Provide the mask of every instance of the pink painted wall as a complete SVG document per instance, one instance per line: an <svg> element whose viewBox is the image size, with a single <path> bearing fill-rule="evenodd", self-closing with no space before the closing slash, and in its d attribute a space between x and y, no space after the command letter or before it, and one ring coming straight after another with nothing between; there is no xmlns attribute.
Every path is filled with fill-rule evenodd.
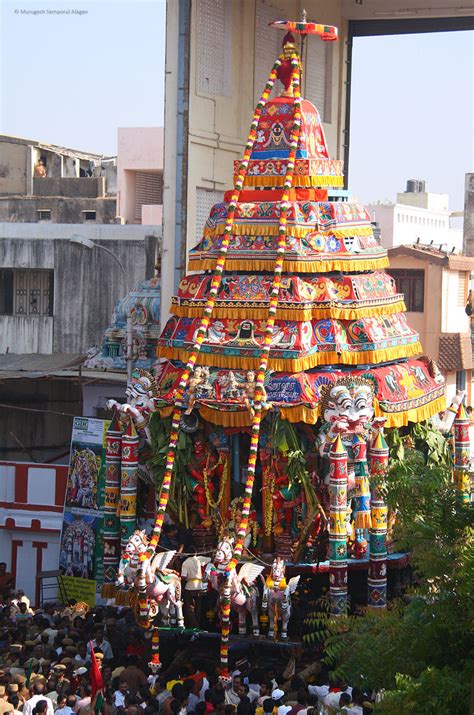
<svg viewBox="0 0 474 715"><path fill-rule="evenodd" d="M134 127L132 128L118 128L117 182L117 215L124 217L128 223L137 223L134 213L135 205L135 171L143 171L163 174L163 147L164 131L162 127ZM152 219L157 225L161 224L161 207L154 205L146 210L146 222L149 226ZM144 216L142 216L142 223L145 223Z"/></svg>

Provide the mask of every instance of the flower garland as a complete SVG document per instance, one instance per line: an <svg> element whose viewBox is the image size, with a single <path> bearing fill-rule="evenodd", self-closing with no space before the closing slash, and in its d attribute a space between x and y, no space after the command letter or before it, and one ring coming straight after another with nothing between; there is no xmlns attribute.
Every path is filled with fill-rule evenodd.
<svg viewBox="0 0 474 715"><path fill-rule="evenodd" d="M263 92L255 110L244 154L235 183L233 192L229 203L222 241L219 251L219 257L214 268L208 297L199 327L196 332L195 343L179 382L172 417L170 436L166 458L166 464L157 506L157 511L153 530L147 551L141 555L142 569L144 569L146 561L152 557L160 538L165 512L169 501L172 478L182 410L184 393L188 383L190 376L194 369L211 317L220 285L233 225L236 206L242 190L247 172L250 159L257 136L256 132L261 114L270 94L277 76L277 72L284 58L282 53L273 66ZM146 604L146 588L144 575L141 581L140 620L145 623L149 619Z"/></svg>
<svg viewBox="0 0 474 715"><path fill-rule="evenodd" d="M272 533L273 525L273 514L274 510L273 503L273 498L275 487L275 471L273 470L271 465L266 467L265 482L266 492L264 506L264 534L267 538ZM273 458L272 463L273 465Z"/></svg>
<svg viewBox="0 0 474 715"><path fill-rule="evenodd" d="M285 249L287 215L290 205L288 198L292 187L296 153L301 128L300 59L296 52L291 53L291 65L292 69L291 80L294 98L294 107L293 124L286 173L280 205L279 228L279 238L277 251L278 257L275 264L273 281L269 296L269 309L256 384L254 404L255 414L252 421L252 427L249 457L247 468L247 477L241 523L238 530L237 539L232 560L228 567L235 568L242 551L248 524L255 474L261 420L263 415L262 406L262 400L264 393L264 379L267 368L278 302Z"/></svg>
<svg viewBox="0 0 474 715"><path fill-rule="evenodd" d="M301 65L298 54L293 51L290 56L291 66L291 85L293 89L294 103L293 124L285 180L283 186L283 193L280 204L280 211L278 232L279 236L277 252L278 256L275 265L272 286L269 296L269 308L264 340L256 382L254 402L254 415L252 421L250 447L241 520L237 533L237 538L232 558L227 567L229 573L235 569L243 550L245 537L247 532L255 475L261 421L263 415L264 379L267 368L277 308L285 250L287 225L287 214L290 207L289 194L292 187L296 154L301 128L301 102L300 87ZM221 668L226 671L228 663L228 647L230 628L230 620L222 618L220 653Z"/></svg>
<svg viewBox="0 0 474 715"><path fill-rule="evenodd" d="M210 471L209 466L211 455L209 452L206 462L206 466L203 472L204 490L205 488L206 499L209 506L213 509L218 509L224 495L229 473L227 461L221 454L218 461ZM224 465L219 494L215 502L213 499L209 489L209 472L214 472L217 468L217 467L224 462Z"/></svg>

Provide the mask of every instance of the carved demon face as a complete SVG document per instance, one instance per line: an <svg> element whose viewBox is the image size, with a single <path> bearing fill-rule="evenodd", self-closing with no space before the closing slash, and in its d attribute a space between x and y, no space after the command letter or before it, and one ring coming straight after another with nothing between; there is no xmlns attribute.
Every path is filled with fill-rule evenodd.
<svg viewBox="0 0 474 715"><path fill-rule="evenodd" d="M373 394L370 385L362 384L355 383L337 384L330 388L323 415L326 422L332 422L343 420L347 421L349 431L355 430L358 426L371 421L374 417Z"/></svg>

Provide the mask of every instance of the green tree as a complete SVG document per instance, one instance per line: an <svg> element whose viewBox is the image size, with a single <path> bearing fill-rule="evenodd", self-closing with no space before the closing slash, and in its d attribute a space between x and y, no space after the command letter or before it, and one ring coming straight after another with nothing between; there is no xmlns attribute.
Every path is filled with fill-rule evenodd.
<svg viewBox="0 0 474 715"><path fill-rule="evenodd" d="M312 623L317 629L308 639L324 641L326 663L334 669L335 675L361 686L384 691L384 697L376 711L388 715L432 715L436 714L465 715L468 711L471 681L474 674L474 645L473 634L474 612L474 542L473 513L469 505L464 504L452 481L450 469L434 463L427 463L419 452L406 450L404 461L396 464L390 473L386 488L386 498L390 507L398 512L396 535L399 548L410 552L416 581L413 591L407 598L392 603L385 613L366 612L362 615L333 620L327 613L313 615Z"/></svg>

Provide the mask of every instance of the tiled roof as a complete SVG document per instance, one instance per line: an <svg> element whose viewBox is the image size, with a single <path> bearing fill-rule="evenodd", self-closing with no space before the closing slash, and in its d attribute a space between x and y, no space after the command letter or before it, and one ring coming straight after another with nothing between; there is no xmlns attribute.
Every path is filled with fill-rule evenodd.
<svg viewBox="0 0 474 715"><path fill-rule="evenodd" d="M440 335L439 342L439 355L438 364L441 370L448 372L460 370L469 370L473 368L473 360L471 338L470 334L456 333L446 333Z"/></svg>

